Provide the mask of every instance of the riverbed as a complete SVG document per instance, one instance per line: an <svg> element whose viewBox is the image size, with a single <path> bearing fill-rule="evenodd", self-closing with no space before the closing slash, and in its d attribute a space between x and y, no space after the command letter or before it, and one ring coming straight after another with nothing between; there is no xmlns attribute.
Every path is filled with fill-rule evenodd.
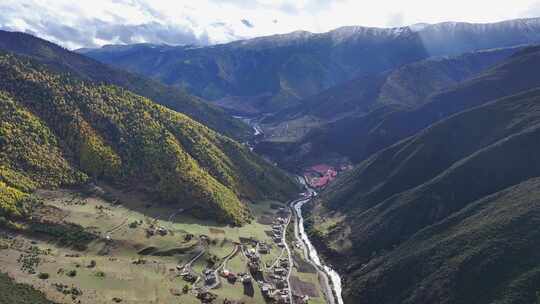
<svg viewBox="0 0 540 304"><path fill-rule="evenodd" d="M310 202L317 194L317 192L307 186L306 182L302 177L298 177L298 180L303 184L306 191L303 198L293 201L291 205L296 217L295 232L295 236L302 245L303 246L305 258L321 272L326 276L332 295L331 297L327 297L329 304L343 304L341 277L334 269L323 263L316 249L311 242L305 231L304 220L302 214L302 208L305 204Z"/></svg>

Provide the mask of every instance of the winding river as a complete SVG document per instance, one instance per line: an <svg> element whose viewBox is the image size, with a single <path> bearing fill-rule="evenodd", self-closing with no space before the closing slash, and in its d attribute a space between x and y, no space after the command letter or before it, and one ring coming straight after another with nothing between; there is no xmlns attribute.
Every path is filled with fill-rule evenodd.
<svg viewBox="0 0 540 304"><path fill-rule="evenodd" d="M341 278L335 270L322 262L316 249L311 242L305 231L304 223L304 219L302 215L302 206L312 200L317 194L317 192L308 186L303 177L297 176L298 181L304 186L306 192L305 192L303 197L291 202L290 206L293 211L296 218L294 230L296 239L302 246L304 253L305 259L315 267L322 276L324 282L321 282L323 286L327 301L330 304L343 304ZM236 116L236 118L242 119L246 123L250 125L253 129L255 137L256 136L264 133L263 132L259 124L253 119Z"/></svg>

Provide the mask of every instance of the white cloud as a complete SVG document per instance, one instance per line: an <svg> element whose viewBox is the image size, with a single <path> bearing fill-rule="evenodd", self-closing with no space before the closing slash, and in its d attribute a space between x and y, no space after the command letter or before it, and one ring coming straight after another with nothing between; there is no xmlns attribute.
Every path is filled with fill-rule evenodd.
<svg viewBox="0 0 540 304"><path fill-rule="evenodd" d="M540 1L537 2L529 6L529 8L525 11L524 16L527 17L536 17L540 16Z"/></svg>
<svg viewBox="0 0 540 304"><path fill-rule="evenodd" d="M345 25L394 26L424 22L432 23L447 21L490 22L540 14L540 2L536 0L495 1L491 0L460 0L448 1L410 0L406 1L384 0L371 1L355 0L171 0L1 0L0 5L0 28L29 32L71 48L102 45L108 43L127 43L144 42L178 44L199 44L218 43L243 38L302 30L321 32ZM253 26L246 26L246 20Z"/></svg>

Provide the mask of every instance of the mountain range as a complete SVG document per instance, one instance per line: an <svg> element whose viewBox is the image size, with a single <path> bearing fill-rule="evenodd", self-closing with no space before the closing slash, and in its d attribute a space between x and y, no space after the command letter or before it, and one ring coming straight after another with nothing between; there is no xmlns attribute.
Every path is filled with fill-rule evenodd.
<svg viewBox="0 0 540 304"><path fill-rule="evenodd" d="M205 47L156 45L146 44L123 46L107 46L97 49L84 49L80 52L95 59L159 80L167 84L182 87L192 94L211 100L233 112L244 114L258 114L271 113L300 104L307 98L351 78L378 73L433 56L455 55L480 49L506 47L540 42L540 19L521 19L490 24L449 23L384 29L355 26L339 28L330 32L317 34L303 31L252 39Z"/></svg>
<svg viewBox="0 0 540 304"><path fill-rule="evenodd" d="M491 49L469 52L455 56L433 57L403 65L397 68L374 75L361 76L332 87L306 99L300 106L287 109L276 114L274 119L281 122L305 116L312 116L325 121L334 121L347 116L359 116L364 115L375 109L386 106L413 108L422 105L430 95L450 87L476 75L490 67L499 63L517 51L519 47ZM264 121L273 121L268 118Z"/></svg>
<svg viewBox="0 0 540 304"><path fill-rule="evenodd" d="M413 134L445 115L442 111L444 106L450 106L453 101L431 102L441 98L448 91L486 73L486 77L492 77L487 70L494 68L522 48L508 48L476 51L456 56L430 58L405 65L390 71L370 76L363 76L336 86L306 100L305 105L284 110L263 119L263 125L268 129L283 129L283 125L288 126L300 121L311 120L317 122L304 130L305 134L291 142L277 141L270 137L257 144L256 150L263 154L272 154L283 166L294 168L306 163L319 161L333 155L345 157L356 163L382 148ZM439 112L428 121L424 121L429 117L421 111Z"/></svg>
<svg viewBox="0 0 540 304"><path fill-rule="evenodd" d="M447 22L395 28L344 27L325 33L296 32L203 47L142 44L109 46L72 52L27 34L0 32L0 225L23 219L34 203L32 194L36 189L102 185L149 194L156 204L171 204L188 211L194 216L240 226L254 220L244 202L265 199L288 201L301 190L282 167L301 175L306 167L344 159L354 166L323 188L304 211L306 230L326 263L337 269L343 280L343 297L346 304L444 303L515 304L539 302L540 298L540 79L540 17L485 24ZM229 114L248 115L264 133L253 137L248 126ZM0 275L3 287L14 284ZM252 152L267 156L274 164Z"/></svg>

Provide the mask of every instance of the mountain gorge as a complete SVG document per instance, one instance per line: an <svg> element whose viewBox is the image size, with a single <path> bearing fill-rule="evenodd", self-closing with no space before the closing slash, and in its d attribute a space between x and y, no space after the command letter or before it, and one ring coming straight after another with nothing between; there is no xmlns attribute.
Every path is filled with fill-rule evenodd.
<svg viewBox="0 0 540 304"><path fill-rule="evenodd" d="M503 48L505 49L485 50L448 57L436 57L408 64L391 71L372 76L366 76L346 82L306 100L305 106L288 109L266 118L262 122L265 129L274 130L255 147L260 153L273 155L283 166L294 168L306 163L325 159L332 155L346 157L356 163L362 160L378 150L409 136L448 114L444 114L443 108L452 104L452 100L431 104L440 95L444 95L446 91L451 91L475 77L479 77L490 68L496 68L521 48ZM298 121L310 121L317 121L313 126L305 128L304 134L291 142L278 141L272 136L279 135L282 130ZM468 107L465 102L461 109Z"/></svg>
<svg viewBox="0 0 540 304"><path fill-rule="evenodd" d="M359 77L330 88L316 95L305 99L302 105L295 108L290 108L276 114L280 122L304 116L313 116L326 121L334 121L343 117L364 115L375 109L385 106L393 106L407 108L414 108L423 104L429 96L459 83L478 74L502 61L520 49L512 46L511 48L492 49L466 53L457 56L435 57L407 64L379 74Z"/></svg>

